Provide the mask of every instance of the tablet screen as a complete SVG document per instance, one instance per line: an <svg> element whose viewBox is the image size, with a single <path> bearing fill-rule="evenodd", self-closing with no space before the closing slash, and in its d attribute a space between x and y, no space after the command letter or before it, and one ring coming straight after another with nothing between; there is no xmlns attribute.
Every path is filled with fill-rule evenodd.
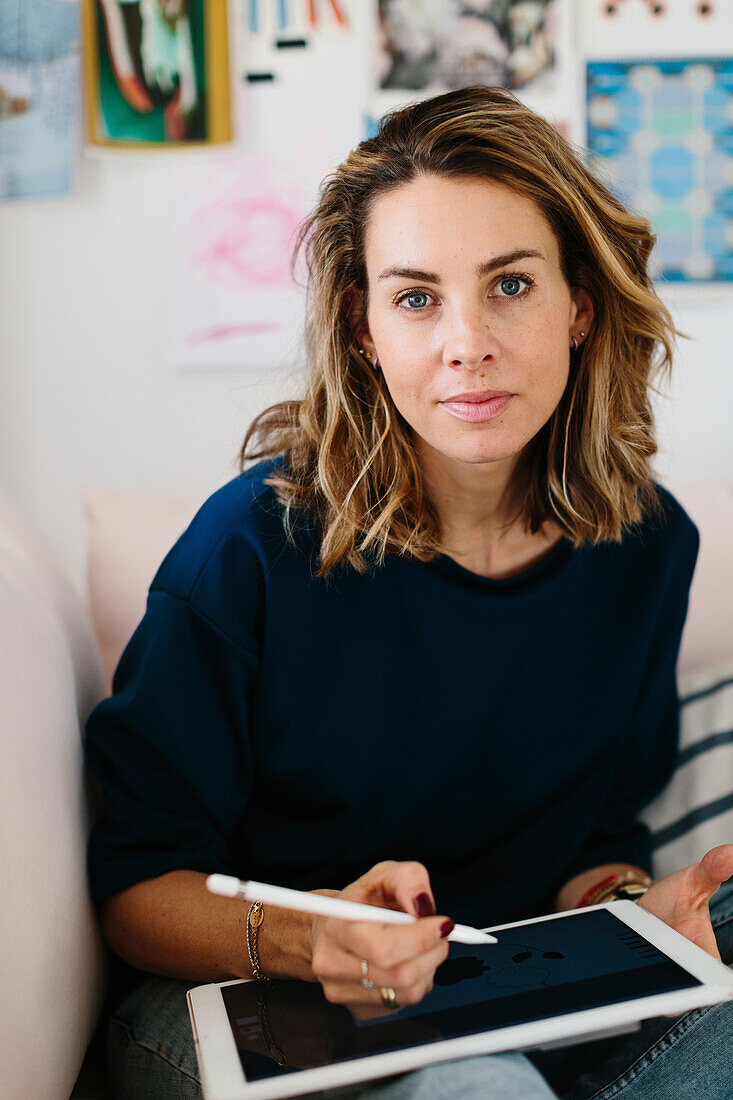
<svg viewBox="0 0 733 1100"><path fill-rule="evenodd" d="M557 1016L645 996L700 986L701 982L607 910L599 909L562 918L527 923L519 927L495 931L498 944L473 946L450 943L450 954L435 974L434 988L419 1004L392 1011L376 1008L370 1018L356 1018L347 1008L327 1002L319 984L292 980L225 985L221 991L246 1078L251 1081L314 1067Z"/></svg>

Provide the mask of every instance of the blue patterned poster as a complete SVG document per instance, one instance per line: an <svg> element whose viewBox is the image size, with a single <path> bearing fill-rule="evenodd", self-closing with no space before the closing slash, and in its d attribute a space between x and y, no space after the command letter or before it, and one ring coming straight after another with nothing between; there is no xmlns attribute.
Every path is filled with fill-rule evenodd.
<svg viewBox="0 0 733 1100"><path fill-rule="evenodd" d="M658 237L650 265L655 280L695 283L711 281L733 282L733 58L708 58L663 60L595 61L587 64L587 139L591 165L630 210L648 217Z"/></svg>
<svg viewBox="0 0 733 1100"><path fill-rule="evenodd" d="M18 0L11 4L0 1L0 198L56 195L67 192L71 186L79 133L80 63L78 41L79 14L77 4L68 0Z"/></svg>

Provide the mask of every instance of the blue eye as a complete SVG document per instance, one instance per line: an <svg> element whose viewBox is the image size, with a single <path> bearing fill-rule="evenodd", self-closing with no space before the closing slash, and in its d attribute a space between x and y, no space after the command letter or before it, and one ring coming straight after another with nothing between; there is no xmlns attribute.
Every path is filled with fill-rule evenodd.
<svg viewBox="0 0 733 1100"><path fill-rule="evenodd" d="M515 296L521 292L520 284L522 280L513 276L502 278L500 285L505 289L507 284L512 284L517 288L515 290L504 291L509 296Z"/></svg>
<svg viewBox="0 0 733 1100"><path fill-rule="evenodd" d="M408 301L416 298L420 299L427 300L428 295L422 292L413 292L400 299L400 302L404 301Z"/></svg>

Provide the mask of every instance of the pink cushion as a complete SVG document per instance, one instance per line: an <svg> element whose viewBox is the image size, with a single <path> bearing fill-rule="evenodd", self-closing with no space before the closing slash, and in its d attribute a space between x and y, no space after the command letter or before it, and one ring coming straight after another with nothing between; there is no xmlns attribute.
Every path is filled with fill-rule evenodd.
<svg viewBox="0 0 733 1100"><path fill-rule="evenodd" d="M201 497L151 497L100 488L89 488L83 496L90 526L87 572L89 610L101 652L107 682L111 689L112 676L124 648L145 611L147 591L160 563L192 518L202 501Z"/></svg>

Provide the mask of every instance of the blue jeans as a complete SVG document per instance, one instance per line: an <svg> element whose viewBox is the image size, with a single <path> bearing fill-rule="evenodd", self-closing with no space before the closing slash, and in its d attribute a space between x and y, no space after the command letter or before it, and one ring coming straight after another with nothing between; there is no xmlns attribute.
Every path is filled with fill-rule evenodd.
<svg viewBox="0 0 733 1100"><path fill-rule="evenodd" d="M640 1030L627 1036L604 1039L554 1051L487 1055L429 1067L368 1083L310 1094L326 1100L438 1100L472 1100L539 1100L543 1098L574 1100L731 1100L733 1093L733 1001L708 1008L697 1009L675 1018L659 1017L644 1022ZM153 977L128 996L110 1020L107 1043L109 1081L116 1100L201 1100L198 1072L184 992L196 983ZM728 881L711 901L711 914L721 956L727 965L733 964L733 880Z"/></svg>

